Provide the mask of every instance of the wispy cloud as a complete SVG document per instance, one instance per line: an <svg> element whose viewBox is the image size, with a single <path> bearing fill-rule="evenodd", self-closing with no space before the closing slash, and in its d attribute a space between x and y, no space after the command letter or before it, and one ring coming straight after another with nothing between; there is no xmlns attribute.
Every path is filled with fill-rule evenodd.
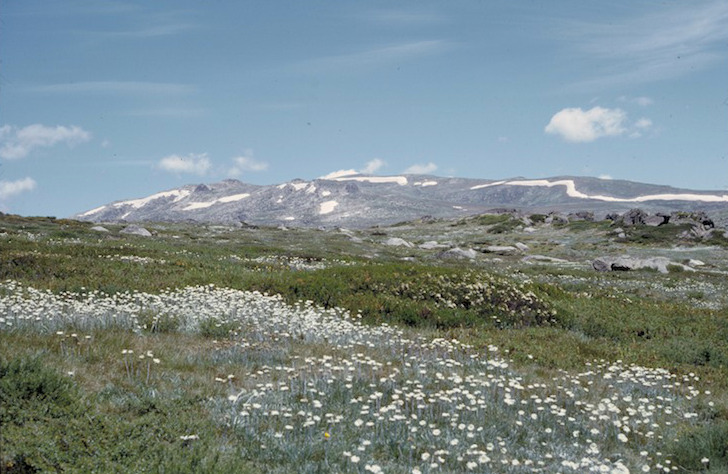
<svg viewBox="0 0 728 474"><path fill-rule="evenodd" d="M206 153L200 154L190 154L186 156L172 155L163 158L159 161L158 166L162 170L178 174L184 173L189 174L205 175L211 166L211 161Z"/></svg>
<svg viewBox="0 0 728 474"><path fill-rule="evenodd" d="M402 172L405 174L430 174L434 172L438 169L437 165L431 162L425 164L416 164L409 167Z"/></svg>
<svg viewBox="0 0 728 474"><path fill-rule="evenodd" d="M627 134L632 138L639 137L652 126L652 121L647 118L641 118L631 125L626 112L620 109L609 109L596 106L586 111L580 108L565 108L553 115L545 129L546 133L557 135L569 142L582 143L591 142L603 137L618 136Z"/></svg>
<svg viewBox="0 0 728 474"><path fill-rule="evenodd" d="M669 8L639 17L631 18L621 23L590 24L582 23L572 24L562 35L589 57L601 62L602 66L596 70L599 76L576 84L584 88L633 83L645 83L674 78L717 64L725 59L725 44L728 39L728 3L721 0L706 3L680 2Z"/></svg>
<svg viewBox="0 0 728 474"><path fill-rule="evenodd" d="M350 71L360 68L374 67L386 64L399 62L442 53L452 48L454 43L444 40L424 40L413 42L401 43L345 54L321 57L301 62L292 66L293 71L305 73L313 73L337 71Z"/></svg>
<svg viewBox="0 0 728 474"><path fill-rule="evenodd" d="M366 163L365 168L361 169L361 173L366 174L373 174L386 165L386 163L383 159L376 158Z"/></svg>
<svg viewBox="0 0 728 474"><path fill-rule="evenodd" d="M233 165L228 172L228 176L233 177L237 177L242 175L246 172L259 172L267 170L269 165L265 162L257 160L252 157L252 151L248 151L245 155L233 158Z"/></svg>
<svg viewBox="0 0 728 474"><path fill-rule="evenodd" d="M69 146L73 146L91 140L91 133L77 126L59 126L51 127L40 124L34 124L21 128L9 125L0 127L0 158L11 160L24 158L36 149L50 147L64 143Z"/></svg>
<svg viewBox="0 0 728 474"><path fill-rule="evenodd" d="M35 189L37 184L31 177L27 177L23 179L12 181L6 181L4 180L0 181L0 199L5 199L21 193Z"/></svg>
<svg viewBox="0 0 728 474"><path fill-rule="evenodd" d="M34 92L72 94L77 93L143 95L179 95L193 93L196 87L188 84L131 81L87 81L83 82L63 83L36 86L32 86L27 89Z"/></svg>

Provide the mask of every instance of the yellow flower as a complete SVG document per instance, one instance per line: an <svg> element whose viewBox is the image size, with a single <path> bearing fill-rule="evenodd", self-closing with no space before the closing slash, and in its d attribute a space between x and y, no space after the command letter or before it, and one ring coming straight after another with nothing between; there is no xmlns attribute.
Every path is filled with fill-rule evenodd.
<svg viewBox="0 0 728 474"><path fill-rule="evenodd" d="M324 438L328 440L330 437L331 436L330 433L326 432L324 434Z"/></svg>

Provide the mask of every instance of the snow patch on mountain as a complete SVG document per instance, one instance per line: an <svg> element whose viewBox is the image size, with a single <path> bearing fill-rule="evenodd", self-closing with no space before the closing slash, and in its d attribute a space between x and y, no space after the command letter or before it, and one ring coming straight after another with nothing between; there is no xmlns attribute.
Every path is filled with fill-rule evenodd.
<svg viewBox="0 0 728 474"><path fill-rule="evenodd" d="M355 170L352 169L348 170L340 170L332 172L319 178L319 179L324 180L335 180L342 177L347 176L357 175L359 173Z"/></svg>
<svg viewBox="0 0 728 474"><path fill-rule="evenodd" d="M297 191L299 191L305 189L308 185L310 183L304 182L300 183L287 183Z"/></svg>
<svg viewBox="0 0 728 474"><path fill-rule="evenodd" d="M328 214L334 211L334 210L338 205L339 203L334 200L330 200L332 201L327 201L320 204L320 207L319 214L322 215Z"/></svg>
<svg viewBox="0 0 728 474"><path fill-rule="evenodd" d="M191 191L183 189L177 189L179 190L174 190L157 193L144 198L119 202L112 205L116 207L130 206L136 209L143 207L153 201L165 198L174 197L173 202L178 202L191 194Z"/></svg>
<svg viewBox="0 0 728 474"><path fill-rule="evenodd" d="M434 186L438 184L438 182L436 181L429 180L427 181L422 181L413 183L414 186L426 187L430 186Z"/></svg>
<svg viewBox="0 0 728 474"><path fill-rule="evenodd" d="M203 209L208 208L216 204L220 203L224 203L235 202L246 198L250 196L249 192L219 198L213 201L203 202L195 202L191 203L186 207L181 210L185 211L189 211L199 209Z"/></svg>
<svg viewBox="0 0 728 474"><path fill-rule="evenodd" d="M240 193L242 194L237 194L225 197L220 198L216 201L226 203L238 201L246 198L250 196L250 194L248 193Z"/></svg>
<svg viewBox="0 0 728 474"><path fill-rule="evenodd" d="M622 203L654 201L658 200L663 201L688 201L711 202L715 203L722 202L728 202L728 195L715 195L684 193L672 193L645 195L632 198L619 198L610 196L598 195L588 195L577 190L573 180L559 180L555 181L541 180L515 180L511 181L499 181L491 183L473 186L469 189L474 190L503 185L516 186L540 186L544 187L565 186L567 195L574 198L598 200L606 202L624 202Z"/></svg>
<svg viewBox="0 0 728 474"><path fill-rule="evenodd" d="M216 204L216 200L211 202L194 202L190 204L181 210L185 211L189 211L199 209L203 209L208 208Z"/></svg>
<svg viewBox="0 0 728 474"><path fill-rule="evenodd" d="M100 206L100 207L93 209L90 210L84 213L80 214L81 217L84 217L92 215L102 211L107 208L105 207L107 206Z"/></svg>
<svg viewBox="0 0 728 474"><path fill-rule="evenodd" d="M377 184L383 184L394 183L403 186L407 185L408 181L406 177L402 176L358 176L348 177L344 177L328 178L329 180L338 181L350 181L367 182Z"/></svg>

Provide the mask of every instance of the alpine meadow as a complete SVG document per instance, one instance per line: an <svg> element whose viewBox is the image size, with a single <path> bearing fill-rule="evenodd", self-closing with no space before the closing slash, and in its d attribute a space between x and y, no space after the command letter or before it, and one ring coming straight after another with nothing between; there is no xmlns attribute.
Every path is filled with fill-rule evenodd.
<svg viewBox="0 0 728 474"><path fill-rule="evenodd" d="M698 237L681 224L619 226L613 222L495 213L455 220L427 219L365 229L319 229L165 223L147 225L148 236L129 233L127 224L98 225L70 220L3 215L0 220L1 439L3 472L165 472L530 473L725 472L728 468L728 328L726 268L727 240L720 234ZM627 255L644 265L631 269L597 271L605 255Z"/></svg>

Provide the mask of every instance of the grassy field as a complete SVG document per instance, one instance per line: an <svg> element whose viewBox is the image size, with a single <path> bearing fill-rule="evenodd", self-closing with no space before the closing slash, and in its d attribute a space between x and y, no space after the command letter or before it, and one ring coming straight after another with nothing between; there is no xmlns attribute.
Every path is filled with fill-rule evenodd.
<svg viewBox="0 0 728 474"><path fill-rule="evenodd" d="M453 223L403 224L390 228L362 230L251 229L169 224L148 226L154 235L148 238L120 234L122 226L108 225L109 232L92 231L91 224L45 218L0 217L0 472L322 472L452 473L728 472L728 287L720 262L695 272L594 272L587 261L602 254L654 255L725 262L722 243L679 242L679 229L635 232L618 242L604 223L546 226L527 233L507 216L485 216ZM416 244L434 240L465 248L526 242L529 251L515 255L481 254L476 260L444 258L437 250L383 245L388 237L400 237ZM559 260L536 262L523 257L537 254Z"/></svg>

